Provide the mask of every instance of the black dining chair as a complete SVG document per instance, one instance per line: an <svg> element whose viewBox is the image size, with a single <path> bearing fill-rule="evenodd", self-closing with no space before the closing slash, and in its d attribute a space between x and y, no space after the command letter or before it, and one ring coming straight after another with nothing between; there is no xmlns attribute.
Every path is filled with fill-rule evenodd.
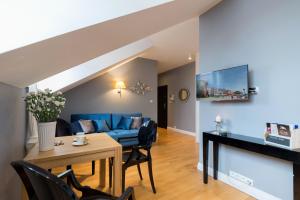
<svg viewBox="0 0 300 200"><path fill-rule="evenodd" d="M122 161L123 159L122 172L122 188L124 192L125 186L125 175L126 169L132 166L137 166L138 172L141 180L143 180L142 174L141 171L140 164L146 162L148 163L148 168L149 176L153 193L156 193L156 189L154 183L153 173L152 168L152 160L151 151L152 143L155 141L157 132L157 124L153 121L151 120L148 124L147 126L142 126L140 129L137 137L139 142L138 145L124 147L123 150L123 154ZM112 185L112 169L113 161L111 158L109 161L109 182L110 188ZM121 142L122 140L126 140L134 138L135 137L123 137L118 139L118 142Z"/></svg>
<svg viewBox="0 0 300 200"><path fill-rule="evenodd" d="M15 161L10 163L19 175L22 180L28 194L29 200L135 200L133 188L129 188L123 193L121 197L116 197L106 193L91 188L87 186L82 186L77 180L72 170L68 170L61 174L56 176L45 170L37 166L24 161ZM69 179L71 184L74 188L82 193L82 196L79 198L71 188L71 187L62 180L65 178Z"/></svg>

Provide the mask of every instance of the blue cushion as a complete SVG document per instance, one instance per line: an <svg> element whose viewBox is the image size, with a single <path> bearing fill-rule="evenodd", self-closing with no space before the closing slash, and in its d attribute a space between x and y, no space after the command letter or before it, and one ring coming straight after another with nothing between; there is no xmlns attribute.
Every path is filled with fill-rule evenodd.
<svg viewBox="0 0 300 200"><path fill-rule="evenodd" d="M74 121L76 122L72 122L71 125L71 133L73 133L74 134L79 132L83 132L83 129L82 129L80 124L79 121Z"/></svg>
<svg viewBox="0 0 300 200"><path fill-rule="evenodd" d="M142 125L143 124L146 122L150 121L152 119L149 117L143 117Z"/></svg>
<svg viewBox="0 0 300 200"><path fill-rule="evenodd" d="M111 118L111 114L107 113L100 113L96 114L72 114L71 117L71 122L82 120L103 120L101 119L105 120L108 126L108 128L112 129L110 128L112 127Z"/></svg>
<svg viewBox="0 0 300 200"><path fill-rule="evenodd" d="M128 117L125 117L123 115L117 127L119 129L129 130L131 126L132 122L132 118Z"/></svg>
<svg viewBox="0 0 300 200"><path fill-rule="evenodd" d="M106 120L102 120L104 119L100 120L93 120L94 125L96 132L106 132L110 131L109 126L108 128Z"/></svg>
<svg viewBox="0 0 300 200"><path fill-rule="evenodd" d="M142 113L128 113L130 114L122 113L113 113L112 116L112 125L111 129L117 129L118 127L118 125L123 116L126 117L142 117Z"/></svg>

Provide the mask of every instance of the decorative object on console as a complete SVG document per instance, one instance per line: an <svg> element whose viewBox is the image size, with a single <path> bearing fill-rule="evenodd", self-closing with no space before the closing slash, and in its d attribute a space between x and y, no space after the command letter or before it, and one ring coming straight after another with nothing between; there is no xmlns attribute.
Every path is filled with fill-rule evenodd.
<svg viewBox="0 0 300 200"><path fill-rule="evenodd" d="M33 114L38 123L38 127L39 151L46 151L54 149L55 138L56 126L56 121L59 115L64 107L66 99L63 96L61 92L53 92L49 89L43 90L45 91L40 90L36 92L31 92L26 95L25 99L27 110Z"/></svg>
<svg viewBox="0 0 300 200"><path fill-rule="evenodd" d="M190 94L189 90L185 88L181 88L183 89L180 89L178 96L181 101L186 102L188 101Z"/></svg>
<svg viewBox="0 0 300 200"><path fill-rule="evenodd" d="M120 94L120 99L121 97L121 95L122 89L126 89L126 86L124 82L122 81L117 81L116 84L116 88L118 91L119 96Z"/></svg>
<svg viewBox="0 0 300 200"><path fill-rule="evenodd" d="M266 130L264 136L264 140L266 144L272 145L280 147L289 149L293 149L300 148L300 130L298 127L298 125L292 124L287 125L287 124L270 123L266 123Z"/></svg>
<svg viewBox="0 0 300 200"><path fill-rule="evenodd" d="M220 115L217 115L215 119L216 127L216 131L217 133L221 133L222 125L222 119Z"/></svg>
<svg viewBox="0 0 300 200"><path fill-rule="evenodd" d="M152 88L144 83L140 81L136 81L138 82L133 86L129 87L129 90L134 93L138 95L145 95L146 92L151 92L152 90Z"/></svg>

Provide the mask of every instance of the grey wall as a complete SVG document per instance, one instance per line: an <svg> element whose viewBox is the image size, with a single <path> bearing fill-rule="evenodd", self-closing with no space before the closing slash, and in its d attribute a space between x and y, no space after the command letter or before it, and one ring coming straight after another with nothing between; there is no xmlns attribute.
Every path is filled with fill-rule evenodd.
<svg viewBox="0 0 300 200"><path fill-rule="evenodd" d="M218 113L226 119L226 125L230 131L243 134L262 138L265 125L265 122L300 123L300 98L299 89L300 59L299 55L300 47L300 14L299 10L300 1L296 0L285 1L277 0L226 0L200 18L200 71L205 72L243 64L249 64L251 86L260 86L260 94L251 97L250 101L246 103L215 103L200 101L200 124L201 132L205 130L212 130L214 126L213 120ZM220 170L225 173L232 170L254 179L254 186L285 200L292 199L292 184L293 178L292 167L290 163L232 148L222 147L220 158Z"/></svg>
<svg viewBox="0 0 300 200"><path fill-rule="evenodd" d="M26 117L25 112L25 106L24 102L22 98L25 94L25 90L24 90L11 86L0 83L0 138L0 164L1 180L0 195L0 199L18 200L21 199L21 182L18 176L10 165L10 161L17 160L24 158L25 138L25 121Z"/></svg>
<svg viewBox="0 0 300 200"><path fill-rule="evenodd" d="M138 58L124 65L90 81L72 89L66 92L65 96L67 99L66 106L61 116L66 120L70 120L70 115L76 113L81 113L124 112L126 113L131 112L142 112L144 116L148 116L155 120L157 119L157 74L156 61L140 58ZM118 80L123 80L128 88L130 86L135 85L137 81L141 81L152 87L153 91L145 94L144 96L135 94L127 90L122 90L122 97L120 98L115 87L115 82Z"/></svg>
<svg viewBox="0 0 300 200"><path fill-rule="evenodd" d="M168 96L173 93L175 96L175 103L168 103L168 127L172 127L176 126L177 129L185 130L186 131L195 132L195 73L195 63L191 63L166 72L159 75L158 78L158 82L159 86L168 85ZM188 88L190 91L190 97L187 102L183 102L179 100L178 95L179 90L183 88Z"/></svg>

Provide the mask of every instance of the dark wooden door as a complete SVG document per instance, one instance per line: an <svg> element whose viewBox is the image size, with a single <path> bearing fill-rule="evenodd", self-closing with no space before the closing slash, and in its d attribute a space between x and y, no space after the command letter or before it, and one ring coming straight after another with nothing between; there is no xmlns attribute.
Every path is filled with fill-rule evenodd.
<svg viewBox="0 0 300 200"><path fill-rule="evenodd" d="M168 86L166 85L164 86L159 86L158 89L158 113L158 118L157 116L158 122L158 127L165 128L167 128L168 120Z"/></svg>

